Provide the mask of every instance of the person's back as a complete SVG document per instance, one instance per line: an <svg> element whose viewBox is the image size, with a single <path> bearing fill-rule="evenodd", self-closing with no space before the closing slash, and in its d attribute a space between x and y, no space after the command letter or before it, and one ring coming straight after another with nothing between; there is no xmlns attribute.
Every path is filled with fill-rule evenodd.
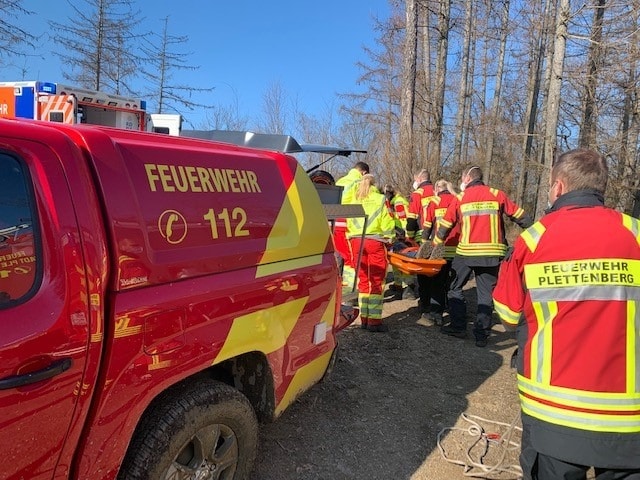
<svg viewBox="0 0 640 480"><path fill-rule="evenodd" d="M458 338L466 337L467 309L463 291L464 286L473 273L476 283L477 308L473 331L477 347L485 347L491 334L493 305L492 292L496 284L499 265L506 253L507 247L505 239L504 215L523 228L530 226L532 222L521 207L517 206L503 191L484 185L482 170L477 166L472 166L462 174L461 193L450 204L444 217L439 223L434 240L435 245L443 244L454 226L460 225L460 238L451 267L454 272L454 277L448 295L451 323L442 327L442 332Z"/></svg>
<svg viewBox="0 0 640 480"><path fill-rule="evenodd" d="M448 210L449 205L456 200L456 196L447 190L443 191L439 191L425 209L423 226L424 232L428 232L437 231ZM444 243L445 249L445 253L444 258L451 259L455 256L460 237L460 224L456 223L449 233Z"/></svg>
<svg viewBox="0 0 640 480"><path fill-rule="evenodd" d="M511 201L505 193L498 189L489 187L480 181L474 181L468 185L464 191L457 196L457 211L448 212L442 223L447 222L451 225L459 224L461 229L461 237L458 247L457 254L470 257L503 257L506 251L505 232L503 214L507 215L517 222L524 216L524 210Z"/></svg>
<svg viewBox="0 0 640 480"><path fill-rule="evenodd" d="M361 326L372 332L387 332L387 326L382 324L383 287L387 268L387 246L391 246L394 236L394 221L388 210L385 196L375 187L375 179L371 174L367 174L362 177L351 203L361 204L367 216L366 221L362 218L351 218L347 219L348 233L351 249L357 259L358 287Z"/></svg>
<svg viewBox="0 0 640 480"><path fill-rule="evenodd" d="M523 435L521 461L525 478L547 479L566 478L584 479L587 470L594 466L597 478L640 479L640 351L638 337L640 327L640 221L604 206L607 171L605 158L588 150L574 150L559 156L552 170L550 196L553 205L545 216L522 233L514 243L513 252L501 265L498 282L493 294L495 309L508 329L518 327L518 385L522 410Z"/></svg>
<svg viewBox="0 0 640 480"><path fill-rule="evenodd" d="M638 241L640 222L604 206L581 207L567 206L547 215L522 234L517 241L527 244L518 250L524 257L513 259L524 264L524 279L530 298L524 306L530 336L544 319L535 309L553 305L557 312L550 331L545 333L547 345L532 349L530 342L523 344L523 380L537 374L534 366L544 364L544 358L537 358L543 351L552 356L552 368L546 368L546 382L552 388L560 387L595 392L607 385L606 391L625 392L627 377L620 374L627 369L626 343L621 341L620 334L626 330L629 321L627 311L630 305L640 302L640 245ZM575 411L578 424L584 424L584 408ZM526 396L525 403L533 405L539 403ZM601 396L595 393L584 393L598 400ZM607 423L605 419L600 419L601 426ZM593 232L606 233L597 235Z"/></svg>
<svg viewBox="0 0 640 480"><path fill-rule="evenodd" d="M342 262L342 276L343 294L347 294L354 291L356 278L355 269L355 260L346 236L347 228L347 222L345 218L339 218L335 220L333 231L333 239L336 251L337 251ZM367 163L363 162L357 162L349 172L335 182L336 186L342 187L341 204L352 204L355 193L363 175L369 173L369 167Z"/></svg>
<svg viewBox="0 0 640 480"><path fill-rule="evenodd" d="M387 209L385 196L374 186L372 185L367 196L363 198L359 199L353 196L351 203L361 204L368 218L366 225L364 219L357 217L347 219L347 235L349 238L361 236L364 228L365 237L372 238L377 238L385 242L394 236L394 229L395 223Z"/></svg>
<svg viewBox="0 0 640 480"><path fill-rule="evenodd" d="M425 326L443 326L443 314L447 304L446 298L451 282L451 267L459 241L460 227L458 222L450 231L444 242L444 257L447 261L436 275L429 277L422 275L417 275L420 306L422 313L418 323ZM458 199L452 194L453 189L448 181L441 179L435 183L434 189L436 194L423 209L421 216L423 220L423 241L432 247L429 241L433 232L438 230L450 205Z"/></svg>

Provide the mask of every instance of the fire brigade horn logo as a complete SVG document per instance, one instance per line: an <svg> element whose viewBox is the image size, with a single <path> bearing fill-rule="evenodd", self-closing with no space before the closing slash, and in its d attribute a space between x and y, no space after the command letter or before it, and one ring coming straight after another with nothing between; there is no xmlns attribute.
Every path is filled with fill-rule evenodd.
<svg viewBox="0 0 640 480"><path fill-rule="evenodd" d="M187 234L187 223L183 215L175 210L165 210L160 216L158 220L158 229L163 238L170 244L178 244L183 241Z"/></svg>

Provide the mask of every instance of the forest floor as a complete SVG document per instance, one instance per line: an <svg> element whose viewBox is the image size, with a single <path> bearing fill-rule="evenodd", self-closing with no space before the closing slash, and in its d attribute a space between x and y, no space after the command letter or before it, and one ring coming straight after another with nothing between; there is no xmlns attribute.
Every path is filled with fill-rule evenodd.
<svg viewBox="0 0 640 480"><path fill-rule="evenodd" d="M416 299L385 302L383 312L384 321L389 327L388 333L372 333L360 328L358 322L339 333L339 357L329 378L303 395L274 423L261 426L259 453L251 480L431 479L436 480L462 479L473 475L481 478L518 479L520 424L515 372L510 366L510 358L516 346L515 334L495 324L487 348L476 347L471 331L476 302L475 284L471 281L465 290L469 313L468 338L460 339L442 334L437 326L427 327L416 323L420 316ZM466 467L468 450L473 461L485 466ZM507 471L486 472L496 464Z"/></svg>

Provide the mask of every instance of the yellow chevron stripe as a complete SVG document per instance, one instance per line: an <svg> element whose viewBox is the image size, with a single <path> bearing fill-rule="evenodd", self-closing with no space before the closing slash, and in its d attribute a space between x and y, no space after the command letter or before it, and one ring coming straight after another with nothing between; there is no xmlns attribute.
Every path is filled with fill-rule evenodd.
<svg viewBox="0 0 640 480"><path fill-rule="evenodd" d="M296 169L295 179L291 184L267 240L266 248L256 272L256 278L287 271L298 267L298 264L286 263L292 259L299 259L303 262L299 266L315 265L322 262L322 255L329 240L330 234L328 223L319 220L326 217L314 187L304 170L299 164Z"/></svg>
<svg viewBox="0 0 640 480"><path fill-rule="evenodd" d="M266 354L276 351L283 347L296 324L307 302L309 297L303 297L279 305L254 312L250 314L237 317L234 321L223 346L212 364L214 364L250 351L258 350Z"/></svg>
<svg viewBox="0 0 640 480"><path fill-rule="evenodd" d="M328 367L332 354L331 350L299 369L296 373L283 397L275 410L276 417L300 395L322 378Z"/></svg>

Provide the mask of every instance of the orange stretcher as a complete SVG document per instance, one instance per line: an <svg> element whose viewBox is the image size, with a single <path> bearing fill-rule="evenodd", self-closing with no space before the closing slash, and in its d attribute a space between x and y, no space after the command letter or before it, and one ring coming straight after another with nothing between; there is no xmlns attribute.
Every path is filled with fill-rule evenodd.
<svg viewBox="0 0 640 480"><path fill-rule="evenodd" d="M428 259L414 258L406 255L406 253L417 252L418 247L409 247L399 252L388 252L388 257L391 264L401 272L408 275L418 274L428 276L433 276L437 274L446 263L446 259Z"/></svg>

